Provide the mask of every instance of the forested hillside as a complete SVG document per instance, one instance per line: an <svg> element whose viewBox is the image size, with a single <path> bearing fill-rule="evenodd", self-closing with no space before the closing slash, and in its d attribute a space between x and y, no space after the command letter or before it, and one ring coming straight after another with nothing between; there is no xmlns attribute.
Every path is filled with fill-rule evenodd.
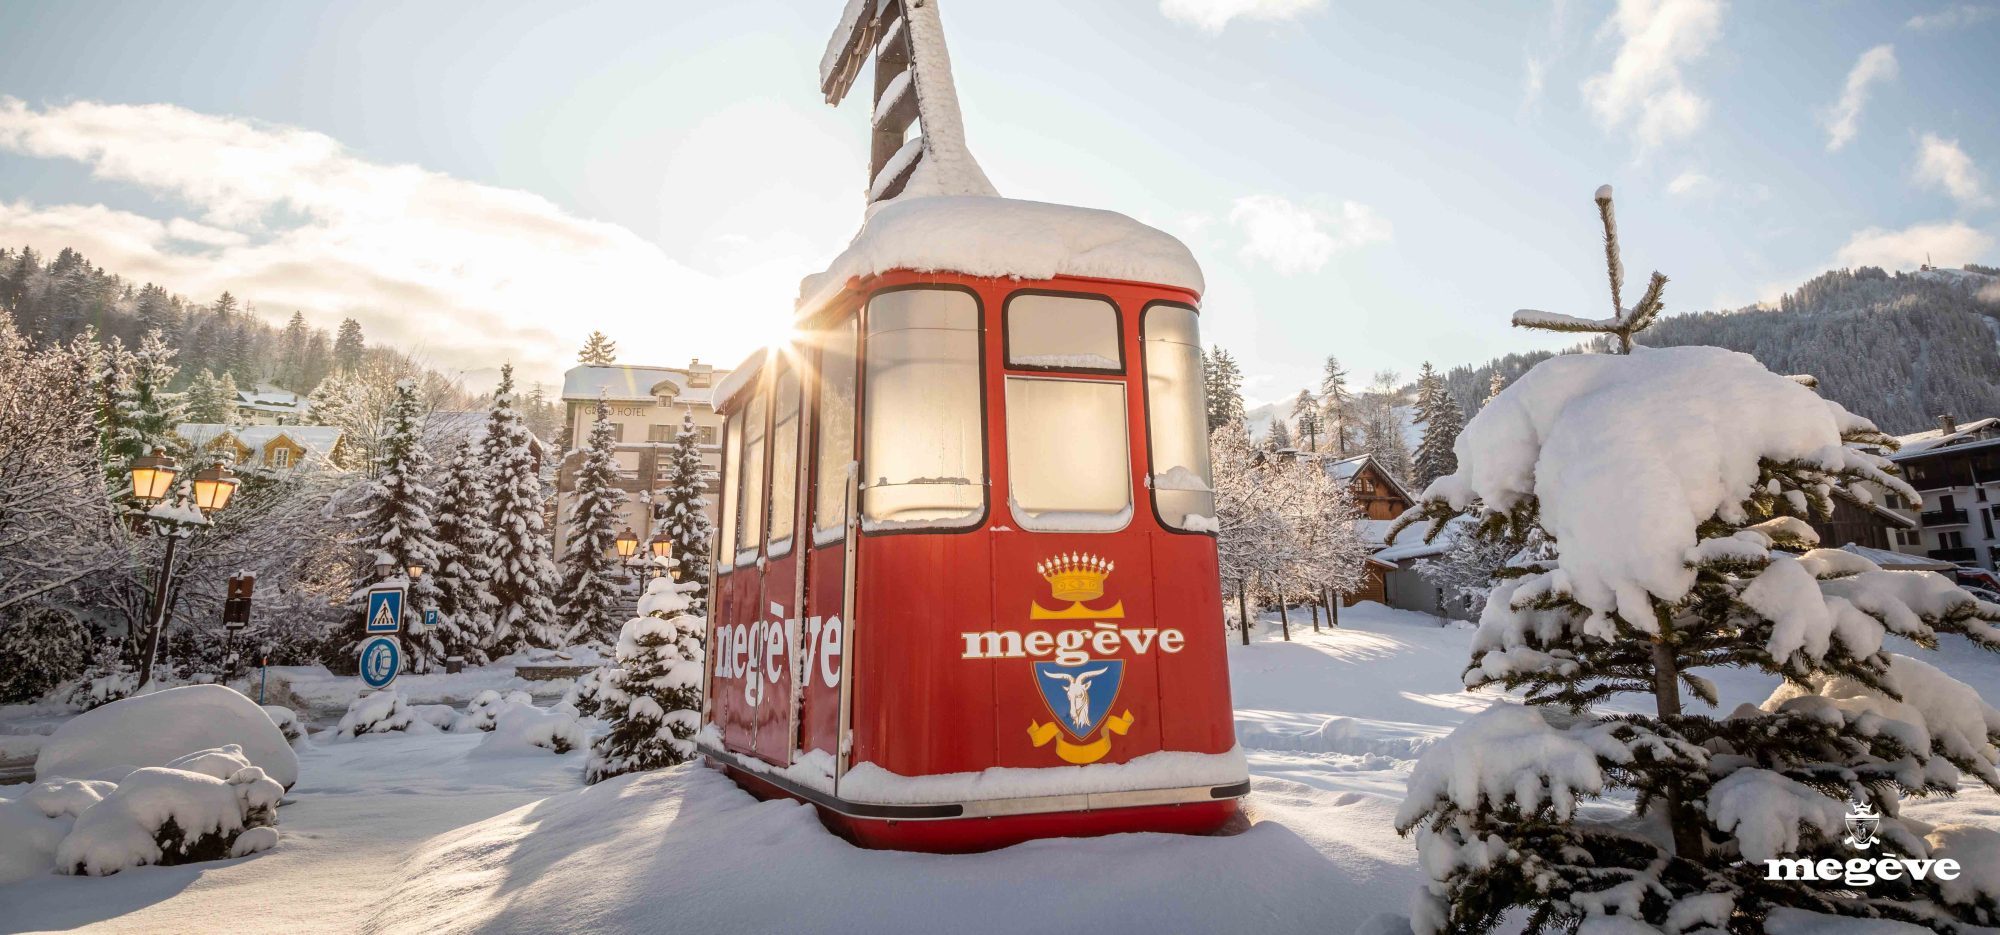
<svg viewBox="0 0 2000 935"><path fill-rule="evenodd" d="M1926 429L1941 412L1964 419L2000 414L2000 269L1974 265L1964 269L1890 273L1875 267L1827 272L1784 296L1775 308L1758 307L1664 317L1639 339L1648 346L1714 345L1748 353L1776 372L1810 374L1820 378L1822 394L1894 433L1905 433ZM1454 398L1470 412L1487 393L1495 367L1509 383L1551 353L1511 354L1476 367L1460 366L1446 374Z"/></svg>

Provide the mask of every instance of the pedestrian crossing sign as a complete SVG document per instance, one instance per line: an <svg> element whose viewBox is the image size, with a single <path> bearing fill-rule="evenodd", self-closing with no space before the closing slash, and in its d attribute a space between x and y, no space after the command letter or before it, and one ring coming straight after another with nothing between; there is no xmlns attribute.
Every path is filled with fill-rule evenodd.
<svg viewBox="0 0 2000 935"><path fill-rule="evenodd" d="M365 631L371 634L400 632L404 591L400 588L380 588L369 591L366 610L367 614Z"/></svg>

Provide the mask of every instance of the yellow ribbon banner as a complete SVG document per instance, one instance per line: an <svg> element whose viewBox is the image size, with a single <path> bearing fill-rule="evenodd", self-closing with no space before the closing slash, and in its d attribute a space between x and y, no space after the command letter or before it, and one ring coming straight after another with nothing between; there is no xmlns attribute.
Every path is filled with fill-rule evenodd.
<svg viewBox="0 0 2000 935"><path fill-rule="evenodd" d="M1104 757L1110 751L1112 734L1126 735L1135 717L1128 708L1124 714L1107 718L1103 726L1103 734L1096 741L1084 744L1072 744L1063 739L1061 726L1054 722L1044 724L1031 720L1028 732L1034 746L1041 747L1054 740L1059 757L1067 762L1080 765L1092 763Z"/></svg>

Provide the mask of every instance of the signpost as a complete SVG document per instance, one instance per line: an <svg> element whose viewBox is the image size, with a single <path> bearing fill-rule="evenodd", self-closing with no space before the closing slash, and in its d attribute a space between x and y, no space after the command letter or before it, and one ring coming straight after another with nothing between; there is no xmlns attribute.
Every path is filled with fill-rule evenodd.
<svg viewBox="0 0 2000 935"><path fill-rule="evenodd" d="M397 639L392 636L374 636L363 642L359 655L359 672L364 682L369 688L378 690L386 688L394 682L402 667L403 662L402 649Z"/></svg>
<svg viewBox="0 0 2000 935"><path fill-rule="evenodd" d="M223 611L223 621L225 628L225 678L233 678L239 666L239 657L234 648L235 636L249 625L255 581L255 574L241 574L228 578L226 584L226 596Z"/></svg>
<svg viewBox="0 0 2000 935"><path fill-rule="evenodd" d="M404 591L401 587L376 587L368 593L365 631L369 634L391 634L401 632Z"/></svg>

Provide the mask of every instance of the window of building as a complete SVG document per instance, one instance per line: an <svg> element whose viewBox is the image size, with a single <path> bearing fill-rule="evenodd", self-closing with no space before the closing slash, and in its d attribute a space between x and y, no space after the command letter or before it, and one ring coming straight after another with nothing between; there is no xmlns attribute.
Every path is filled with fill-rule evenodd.
<svg viewBox="0 0 2000 935"><path fill-rule="evenodd" d="M1215 505L1205 417L1205 399L1197 314L1190 308L1172 305L1157 305L1147 308L1142 316L1143 358L1146 380L1147 423L1152 495L1160 521L1173 529L1213 531Z"/></svg>
<svg viewBox="0 0 2000 935"><path fill-rule="evenodd" d="M760 550L762 533L764 529L765 423L768 393L759 386L745 407L744 428L740 452L743 465L739 511L736 561L739 566L754 560Z"/></svg>
<svg viewBox="0 0 2000 935"><path fill-rule="evenodd" d="M796 518L800 440L801 387L797 369L788 358L780 361L781 369L775 381L774 418L771 443L772 459L769 533L770 555L775 556L789 552Z"/></svg>
<svg viewBox="0 0 2000 935"><path fill-rule="evenodd" d="M278 468L286 468L291 466L292 452L289 448L281 447L274 447L271 452L271 465Z"/></svg>
<svg viewBox="0 0 2000 935"><path fill-rule="evenodd" d="M652 424L648 426L648 441L652 443L670 443L674 441L678 433L679 425L675 424Z"/></svg>
<svg viewBox="0 0 2000 935"><path fill-rule="evenodd" d="M725 450L724 460L725 464L720 519L720 555L724 558L717 563L720 570L731 567L727 558L735 553L736 533L742 462L740 455L743 415L739 411L728 415L726 422L726 436L730 443Z"/></svg>
<svg viewBox="0 0 2000 935"><path fill-rule="evenodd" d="M1948 531L1939 534L1940 549L1960 549L1964 546L1962 533L1958 531Z"/></svg>
<svg viewBox="0 0 2000 935"><path fill-rule="evenodd" d="M857 317L851 317L826 334L820 351L818 396L816 406L818 433L816 464L814 519L814 542L823 545L841 540L845 535L850 468L853 463L856 373Z"/></svg>
<svg viewBox="0 0 2000 935"><path fill-rule="evenodd" d="M704 446L714 446L716 442L716 428L711 425L696 425L696 433L698 444Z"/></svg>
<svg viewBox="0 0 2000 935"><path fill-rule="evenodd" d="M1025 529L1040 531L1110 531L1126 527L1132 510L1129 439L1125 386L1122 382L1009 376L1005 384L1010 507L1017 523Z"/></svg>
<svg viewBox="0 0 2000 935"><path fill-rule="evenodd" d="M1123 370L1121 347L1116 307L1104 298L1024 292L1011 295L1005 307L1008 366L1013 368L1117 373Z"/></svg>
<svg viewBox="0 0 2000 935"><path fill-rule="evenodd" d="M980 374L980 308L971 292L952 288L919 288L885 292L872 298L868 307L862 508L865 528L871 531L968 528L984 514L986 474Z"/></svg>

